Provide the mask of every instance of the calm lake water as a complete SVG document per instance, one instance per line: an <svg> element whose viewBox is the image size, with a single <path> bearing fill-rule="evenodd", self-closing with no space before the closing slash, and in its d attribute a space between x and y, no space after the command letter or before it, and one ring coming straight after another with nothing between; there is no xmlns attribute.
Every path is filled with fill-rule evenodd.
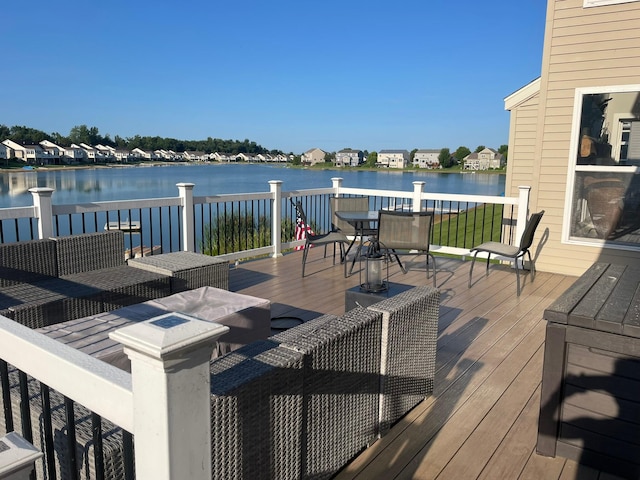
<svg viewBox="0 0 640 480"><path fill-rule="evenodd" d="M446 174L433 172L310 170L295 169L277 165L249 164L208 164L204 165L183 165L66 170L47 171L43 170L6 172L0 175L0 207L32 205L32 196L27 189L34 187L49 187L55 189L53 204L68 204L92 201L122 200L139 198L174 197L179 194L175 183L186 182L195 183L194 196L233 193L264 192L269 191L268 180L283 180L283 191L311 188L331 187L331 177L342 177L344 187L413 191L412 181L426 181L425 191L441 193L456 193L490 195L500 195L504 194L505 176L492 174Z"/></svg>

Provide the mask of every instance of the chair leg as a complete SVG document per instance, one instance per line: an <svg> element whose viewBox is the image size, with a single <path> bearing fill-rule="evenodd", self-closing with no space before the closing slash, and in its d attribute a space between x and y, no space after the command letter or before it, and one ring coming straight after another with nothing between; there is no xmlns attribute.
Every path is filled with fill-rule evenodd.
<svg viewBox="0 0 640 480"><path fill-rule="evenodd" d="M305 247L303 252L302 267L302 277L306 276L305 275L305 268L308 252L309 248L309 244L307 243L305 243Z"/></svg>
<svg viewBox="0 0 640 480"><path fill-rule="evenodd" d="M405 273L406 275L407 271L406 269L403 265L399 258L399 257L395 251L395 250L392 249L391 251L395 257L396 261L404 275Z"/></svg>
<svg viewBox="0 0 640 480"><path fill-rule="evenodd" d="M530 267L531 274L531 276L532 282L535 277L536 272L535 267L535 265L533 261L530 253L528 249L527 251L527 255L528 255L531 268Z"/></svg>
<svg viewBox="0 0 640 480"><path fill-rule="evenodd" d="M474 255L472 259L472 263L470 268L469 275L468 288L471 288L472 284L472 276L473 270L478 252L479 251L475 251Z"/></svg>
<svg viewBox="0 0 640 480"><path fill-rule="evenodd" d="M489 272L490 260L491 253L487 253L486 268L486 274L484 275L488 276Z"/></svg>
<svg viewBox="0 0 640 480"><path fill-rule="evenodd" d="M431 253L427 253L427 266L426 264L427 272L427 280L429 277L429 259L430 257L433 261L433 286L436 287L436 268L437 270L435 257Z"/></svg>
<svg viewBox="0 0 640 480"><path fill-rule="evenodd" d="M520 269L518 265L518 259L517 257L513 260L515 260L515 265L517 284L517 295L519 298L520 294Z"/></svg>

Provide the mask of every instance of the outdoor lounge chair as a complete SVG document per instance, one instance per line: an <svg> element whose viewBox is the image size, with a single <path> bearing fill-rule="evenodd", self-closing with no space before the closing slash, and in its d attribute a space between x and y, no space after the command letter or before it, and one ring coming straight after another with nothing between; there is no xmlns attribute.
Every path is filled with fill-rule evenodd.
<svg viewBox="0 0 640 480"><path fill-rule="evenodd" d="M333 262L335 266L335 245L338 244L340 249L340 257L341 263L345 263L345 278L346 274L345 250L344 245L349 244L349 240L343 233L335 231L331 231L325 234L316 234L311 231L303 208L301 202L297 201L294 205L297 212L297 227L303 229L305 236L305 242L302 263L302 277L305 277L305 267L309 249L313 245L318 246L322 245L325 247L324 254L326 258L326 245L334 245Z"/></svg>
<svg viewBox="0 0 640 480"><path fill-rule="evenodd" d="M436 286L436 264L435 257L429 252L431 231L433 223L433 212L409 212L380 210L379 215L377 241L381 250L384 252L388 262L392 253L404 274L408 273L397 255L425 255L427 279L429 278L429 261L433 260L433 285Z"/></svg>
<svg viewBox="0 0 640 480"><path fill-rule="evenodd" d="M528 255L532 277L532 281L535 276L535 265L529 250L532 244L534 235L538 225L544 213L544 210L531 215L527 223L523 234L521 238L519 246L513 246L508 244L492 241L483 243L471 249L469 253L474 253L469 274L469 288L471 287L472 273L476 258L479 252L487 252L486 273L488 275L490 259L492 254L511 259L514 263L514 267L516 271L517 287L517 295L520 296L520 270L519 261L523 259L525 254Z"/></svg>

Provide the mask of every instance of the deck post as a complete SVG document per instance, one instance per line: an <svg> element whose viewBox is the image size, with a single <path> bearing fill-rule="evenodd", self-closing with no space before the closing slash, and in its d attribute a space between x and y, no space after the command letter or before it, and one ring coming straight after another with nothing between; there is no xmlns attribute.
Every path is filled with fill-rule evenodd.
<svg viewBox="0 0 640 480"><path fill-rule="evenodd" d="M426 182L422 181L414 181L413 184L414 188L413 192L412 209L413 212L420 212L421 210L422 201L421 198Z"/></svg>
<svg viewBox="0 0 640 480"><path fill-rule="evenodd" d="M195 231L193 193L194 183L179 183L175 185L179 188L179 195L181 199L182 221L183 251L194 251Z"/></svg>
<svg viewBox="0 0 640 480"><path fill-rule="evenodd" d="M270 191L272 194L272 243L273 248L272 258L282 257L282 237L281 233L282 217L282 180L271 180L268 182L270 185Z"/></svg>
<svg viewBox="0 0 640 480"><path fill-rule="evenodd" d="M52 196L54 189L47 187L37 187L29 189L33 196L34 206L36 210L36 215L38 219L38 231L39 239L45 239L53 236L53 223L52 200Z"/></svg>
<svg viewBox="0 0 640 480"><path fill-rule="evenodd" d="M526 226L529 212L529 199L531 187L529 186L518 186L519 194L517 218L516 231L516 237L517 241L513 244L519 245ZM520 268L524 268L524 257L517 260Z"/></svg>
<svg viewBox="0 0 640 480"><path fill-rule="evenodd" d="M125 353L131 360L133 403L133 433L135 437L135 459L136 477L140 479L168 480L175 479L210 480L212 475L211 462L211 438L210 361L214 345L218 338L230 329L226 326L201 320L178 313L170 313L111 332L110 338L123 344Z"/></svg>
<svg viewBox="0 0 640 480"><path fill-rule="evenodd" d="M340 190L342 186L343 180L343 178L338 177L335 177L331 178L332 183L332 187L334 191L333 193L336 198L340 195Z"/></svg>
<svg viewBox="0 0 640 480"><path fill-rule="evenodd" d="M516 237L517 240L516 245L519 245L520 240L524 232L527 222L529 211L529 196L531 188L530 186L518 186L519 191L518 210L517 214Z"/></svg>

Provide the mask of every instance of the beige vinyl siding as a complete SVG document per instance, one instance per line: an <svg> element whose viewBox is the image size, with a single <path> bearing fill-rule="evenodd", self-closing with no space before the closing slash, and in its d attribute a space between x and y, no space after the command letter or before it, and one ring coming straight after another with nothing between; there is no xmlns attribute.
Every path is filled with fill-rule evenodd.
<svg viewBox="0 0 640 480"><path fill-rule="evenodd" d="M544 246L540 249L536 265L540 270L575 275L583 273L590 264L603 256L640 263L640 256L636 253L571 244L561 243L565 205L567 175L571 142L575 89L580 87L640 84L640 2L583 9L583 0L549 0L540 88L540 117L537 125L541 132L535 148L539 159L538 184L533 184L531 211L545 209L546 213L542 221L540 235L545 234ZM530 160L512 157L509 163L514 169L510 181L522 181L523 173L531 170ZM508 184L507 191L513 192L513 184ZM528 126L524 135L532 135ZM517 132L512 138L521 138Z"/></svg>
<svg viewBox="0 0 640 480"><path fill-rule="evenodd" d="M539 95L537 94L527 100L511 113L511 119L507 175L505 181L507 195L518 196L518 186L523 185L532 185L533 169L536 153L537 127Z"/></svg>

